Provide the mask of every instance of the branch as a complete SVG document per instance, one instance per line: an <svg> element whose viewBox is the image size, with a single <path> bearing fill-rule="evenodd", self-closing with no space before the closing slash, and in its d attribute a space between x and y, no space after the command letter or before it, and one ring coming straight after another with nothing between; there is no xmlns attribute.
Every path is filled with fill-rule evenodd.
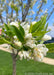
<svg viewBox="0 0 54 75"><path fill-rule="evenodd" d="M3 22L1 14L0 13L0 17L2 24Z"/></svg>
<svg viewBox="0 0 54 75"><path fill-rule="evenodd" d="M24 22L28 13L30 7L31 1L32 0L28 0L27 4L26 5L25 10L22 16L22 22Z"/></svg>
<svg viewBox="0 0 54 75"><path fill-rule="evenodd" d="M38 16L41 9L43 5L44 0L42 0L42 2L38 11L35 18L37 18L37 16Z"/></svg>
<svg viewBox="0 0 54 75"><path fill-rule="evenodd" d="M54 8L53 8L46 21L48 21L52 14L53 14L54 10Z"/></svg>
<svg viewBox="0 0 54 75"><path fill-rule="evenodd" d="M6 11L6 21L8 24L8 11L9 7L8 9L8 4L7 1L5 5Z"/></svg>
<svg viewBox="0 0 54 75"><path fill-rule="evenodd" d="M22 19L23 17L23 0L21 0L21 4L22 12Z"/></svg>
<svg viewBox="0 0 54 75"><path fill-rule="evenodd" d="M18 55L18 53L23 47L22 45L22 47L18 49L16 54L15 57L15 59Z"/></svg>
<svg viewBox="0 0 54 75"><path fill-rule="evenodd" d="M15 57L15 53L13 48L12 51L11 55L14 59Z"/></svg>
<svg viewBox="0 0 54 75"><path fill-rule="evenodd" d="M13 8L11 11L11 18L13 18ZM14 4L14 0L12 1ZM9 21L12 22L12 20Z"/></svg>
<svg viewBox="0 0 54 75"><path fill-rule="evenodd" d="M15 56L16 58L18 55L19 49L18 51L17 49L17 52Z"/></svg>

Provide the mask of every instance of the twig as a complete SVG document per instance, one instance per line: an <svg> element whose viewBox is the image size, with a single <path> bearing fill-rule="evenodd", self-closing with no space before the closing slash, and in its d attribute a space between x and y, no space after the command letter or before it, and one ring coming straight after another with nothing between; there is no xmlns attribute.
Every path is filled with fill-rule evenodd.
<svg viewBox="0 0 54 75"><path fill-rule="evenodd" d="M47 18L48 19L46 20L47 22L53 13L54 11L54 7L51 12Z"/></svg>
<svg viewBox="0 0 54 75"><path fill-rule="evenodd" d="M26 6L24 10L25 10L22 16L22 22L24 22L26 17L28 13L31 2L31 0L28 0Z"/></svg>
<svg viewBox="0 0 54 75"><path fill-rule="evenodd" d="M13 17L13 8L11 11L11 20ZM13 0L13 4L14 2L14 0ZM12 20L9 21L12 22Z"/></svg>
<svg viewBox="0 0 54 75"><path fill-rule="evenodd" d="M36 16L38 16L41 9L43 5L44 0L42 0L42 2L38 11L35 18L34 19L38 17Z"/></svg>
<svg viewBox="0 0 54 75"><path fill-rule="evenodd" d="M0 17L2 24L3 22L3 20L1 15L0 13Z"/></svg>
<svg viewBox="0 0 54 75"><path fill-rule="evenodd" d="M21 4L22 12L22 20L23 18L23 0L21 0Z"/></svg>

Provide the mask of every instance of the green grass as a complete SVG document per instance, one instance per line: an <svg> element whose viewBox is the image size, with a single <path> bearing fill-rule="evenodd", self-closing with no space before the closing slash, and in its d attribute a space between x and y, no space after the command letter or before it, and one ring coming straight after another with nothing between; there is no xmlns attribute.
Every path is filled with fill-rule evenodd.
<svg viewBox="0 0 54 75"><path fill-rule="evenodd" d="M54 66L43 63L34 61L32 60L26 61L28 60L21 60L23 61L18 60L17 63L17 75L37 75L36 73L53 73L53 75L54 75ZM12 60L10 54L6 52L2 51L0 51L0 75L12 75ZM29 73L31 74L28 74ZM34 74L32 74L32 73L33 73Z"/></svg>
<svg viewBox="0 0 54 75"><path fill-rule="evenodd" d="M53 58L54 60L54 43L48 43L50 44L46 44L46 46L49 50L49 54L48 52L46 57Z"/></svg>
<svg viewBox="0 0 54 75"><path fill-rule="evenodd" d="M54 60L54 53L47 53L46 57L51 58L53 58Z"/></svg>
<svg viewBox="0 0 54 75"><path fill-rule="evenodd" d="M54 53L54 43L48 43L50 44L45 44L47 48L48 48L50 53Z"/></svg>

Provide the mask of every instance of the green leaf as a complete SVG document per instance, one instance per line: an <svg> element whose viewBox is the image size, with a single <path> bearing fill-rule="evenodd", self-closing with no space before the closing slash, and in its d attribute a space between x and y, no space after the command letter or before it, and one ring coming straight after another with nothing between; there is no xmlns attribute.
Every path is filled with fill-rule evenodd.
<svg viewBox="0 0 54 75"><path fill-rule="evenodd" d="M49 31L45 31L46 18L46 17L45 15L42 19L35 24L34 25L32 28L33 31L32 34L33 37L38 37L39 39L39 36L43 36L44 34L48 32Z"/></svg>
<svg viewBox="0 0 54 75"><path fill-rule="evenodd" d="M20 25L19 24L19 29L22 35L25 36L25 32L22 26Z"/></svg>
<svg viewBox="0 0 54 75"><path fill-rule="evenodd" d="M4 24L6 30L7 30L8 32L9 28L7 24Z"/></svg>
<svg viewBox="0 0 54 75"><path fill-rule="evenodd" d="M46 16L43 17L43 18L32 26L32 30L31 31L32 33L40 31L44 29L46 22Z"/></svg>
<svg viewBox="0 0 54 75"><path fill-rule="evenodd" d="M33 32L32 31L32 26L33 28L32 23L30 26L29 33Z"/></svg>
<svg viewBox="0 0 54 75"><path fill-rule="evenodd" d="M43 35L49 31L39 31L37 32L32 33L32 36L36 37L34 36L39 36Z"/></svg>
<svg viewBox="0 0 54 75"><path fill-rule="evenodd" d="M3 43L11 44L11 43L1 36L0 37L0 44L5 44Z"/></svg>
<svg viewBox="0 0 54 75"><path fill-rule="evenodd" d="M12 31L12 28L11 30L9 26L11 25L8 26L7 24L4 24L6 30L5 34L9 35L7 36L14 36L14 33L10 32ZM10 34L11 34L12 35L10 35Z"/></svg>
<svg viewBox="0 0 54 75"><path fill-rule="evenodd" d="M0 36L0 46L2 44L6 44L4 43L11 45L13 48L18 49L20 48L14 44L10 42L4 38Z"/></svg>
<svg viewBox="0 0 54 75"><path fill-rule="evenodd" d="M11 33L8 31L10 30L7 24L4 24L6 30L5 34L9 35L9 37Z"/></svg>
<svg viewBox="0 0 54 75"><path fill-rule="evenodd" d="M15 10L17 13L18 11L18 7L16 5L12 4L11 3L11 8Z"/></svg>
<svg viewBox="0 0 54 75"><path fill-rule="evenodd" d="M29 51L27 50L32 49L28 46L23 46L24 51Z"/></svg>
<svg viewBox="0 0 54 75"><path fill-rule="evenodd" d="M45 44L48 49L49 49L48 53L54 53L54 43L47 43L49 44Z"/></svg>
<svg viewBox="0 0 54 75"><path fill-rule="evenodd" d="M36 37L37 42L38 41L41 40L44 35L43 35Z"/></svg>
<svg viewBox="0 0 54 75"><path fill-rule="evenodd" d="M48 27L48 22L44 29L46 31Z"/></svg>
<svg viewBox="0 0 54 75"><path fill-rule="evenodd" d="M39 25L40 27L41 21L39 21L33 25L31 30L31 34L32 33L36 31L37 28L38 30Z"/></svg>
<svg viewBox="0 0 54 75"><path fill-rule="evenodd" d="M19 40L19 41L24 42L24 38L21 32L16 26L12 25L9 27L12 29L12 33L14 33L17 37Z"/></svg>
<svg viewBox="0 0 54 75"><path fill-rule="evenodd" d="M46 22L46 17L43 17L41 20L39 27L35 30L38 31L36 32L41 31L44 29Z"/></svg>
<svg viewBox="0 0 54 75"><path fill-rule="evenodd" d="M0 37L0 45L5 43Z"/></svg>

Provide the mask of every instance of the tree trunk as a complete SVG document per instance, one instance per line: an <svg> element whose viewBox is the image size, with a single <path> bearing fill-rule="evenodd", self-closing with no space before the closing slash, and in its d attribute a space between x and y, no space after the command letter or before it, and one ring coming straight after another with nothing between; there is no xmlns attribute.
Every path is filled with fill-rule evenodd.
<svg viewBox="0 0 54 75"><path fill-rule="evenodd" d="M16 75L16 60L17 59L13 58L13 75Z"/></svg>

